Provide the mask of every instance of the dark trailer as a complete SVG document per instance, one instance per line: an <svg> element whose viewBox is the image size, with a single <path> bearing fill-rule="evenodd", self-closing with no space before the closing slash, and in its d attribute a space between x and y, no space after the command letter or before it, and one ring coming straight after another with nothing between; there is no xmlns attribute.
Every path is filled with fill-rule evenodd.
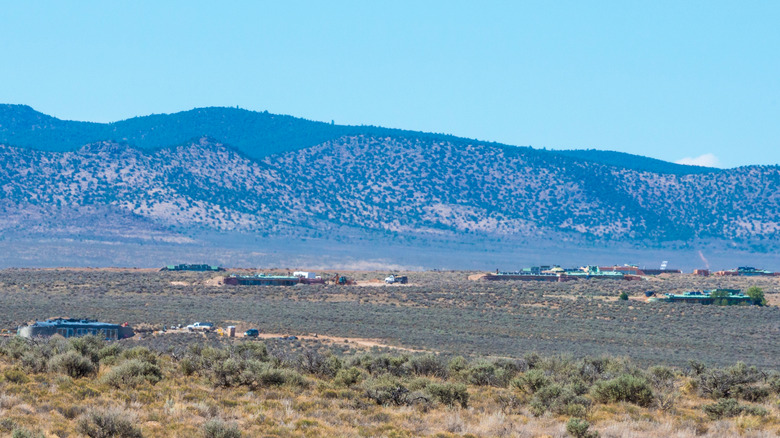
<svg viewBox="0 0 780 438"><path fill-rule="evenodd" d="M90 335L98 335L108 340L113 340L129 338L134 336L134 332L132 328L126 325L121 325L102 322L86 319L74 319L56 318L43 321L38 321L30 325L21 327L16 331L19 336L27 338L48 337L58 334L66 338Z"/></svg>

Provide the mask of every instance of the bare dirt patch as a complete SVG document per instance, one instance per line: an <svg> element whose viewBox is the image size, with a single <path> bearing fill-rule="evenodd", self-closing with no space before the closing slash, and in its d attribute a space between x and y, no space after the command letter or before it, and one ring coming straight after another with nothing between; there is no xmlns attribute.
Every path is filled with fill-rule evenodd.
<svg viewBox="0 0 780 438"><path fill-rule="evenodd" d="M223 277L213 277L215 278L211 278L204 281L204 285L209 286L211 286L220 287L224 285L223 281Z"/></svg>

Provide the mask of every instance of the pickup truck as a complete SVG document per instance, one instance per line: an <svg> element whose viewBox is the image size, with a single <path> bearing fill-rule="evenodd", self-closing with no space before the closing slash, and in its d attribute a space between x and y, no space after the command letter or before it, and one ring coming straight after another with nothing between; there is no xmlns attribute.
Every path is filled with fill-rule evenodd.
<svg viewBox="0 0 780 438"><path fill-rule="evenodd" d="M391 274L387 277L384 280L386 284L395 284L393 283L407 284L408 280L409 279L405 276L396 276Z"/></svg>
<svg viewBox="0 0 780 438"><path fill-rule="evenodd" d="M198 322L189 325L185 328L189 331L212 331L214 328L214 324L209 322Z"/></svg>

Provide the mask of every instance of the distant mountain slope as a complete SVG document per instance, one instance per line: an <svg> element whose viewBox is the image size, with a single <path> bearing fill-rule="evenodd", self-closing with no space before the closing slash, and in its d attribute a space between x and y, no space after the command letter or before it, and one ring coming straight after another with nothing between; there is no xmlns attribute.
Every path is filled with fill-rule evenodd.
<svg viewBox="0 0 780 438"><path fill-rule="evenodd" d="M282 237L330 236L346 229L410 236L440 236L452 239L521 238L571 242L572 247L583 241L658 243L699 239L777 242L780 235L780 167L748 167L701 174L673 175L613 167L528 148L513 148L469 142L395 136L347 136L309 148L278 154L256 161L208 137L185 145L148 151L109 142L94 143L74 151L55 152L0 146L0 190L2 194L0 231L53 236L107 234L135 239L184 239L190 230L213 230Z"/></svg>
<svg viewBox="0 0 780 438"><path fill-rule="evenodd" d="M431 134L368 126L346 126L323 123L289 116L222 107L199 108L178 113L143 116L107 124L75 121L65 121L40 113L27 105L0 105L0 144L33 148L46 151L73 151L84 145L104 141L126 143L142 149L152 149L180 145L195 139L207 136L234 147L248 156L257 159L271 155L312 146L347 135L411 135L415 137L455 138L447 135Z"/></svg>
<svg viewBox="0 0 780 438"><path fill-rule="evenodd" d="M289 116L222 107L199 108L178 113L143 116L107 124L61 120L38 112L28 106L1 104L0 109L0 144L60 152L76 150L84 145L104 141L126 143L141 149L152 149L180 145L205 136L231 146L251 158L260 159L271 155L303 149L347 136L363 135L377 137L389 136L431 140L473 143L477 141L441 134L435 134L368 126L347 126L322 123ZM702 167L681 165L625 153L591 150L547 151L548 152L629 169L674 174L705 173L718 170ZM490 143L495 146L506 148L507 154L512 154L515 147Z"/></svg>
<svg viewBox="0 0 780 438"><path fill-rule="evenodd" d="M678 164L656 159L622 152L590 149L586 150L555 150L553 152L575 158L618 167L649 172L680 175L685 174L718 172L720 169L699 166L685 165Z"/></svg>

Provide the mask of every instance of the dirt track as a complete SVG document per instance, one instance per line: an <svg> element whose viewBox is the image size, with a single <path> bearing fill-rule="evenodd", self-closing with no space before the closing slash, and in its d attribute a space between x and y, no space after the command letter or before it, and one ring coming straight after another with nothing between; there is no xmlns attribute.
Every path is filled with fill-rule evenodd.
<svg viewBox="0 0 780 438"><path fill-rule="evenodd" d="M332 336L317 334L312 334L308 335L295 335L299 340L317 341L329 344L349 344L352 346L369 349L373 347L386 348L402 351L415 352L432 352L432 350L417 349L407 348L389 344L380 339L336 337ZM287 338L290 334L280 333L260 333L256 339L268 339ZM156 331L153 336L163 336L167 334L182 333L198 333L188 331L185 329L172 329L165 332ZM243 333L236 333L236 338L244 338Z"/></svg>

